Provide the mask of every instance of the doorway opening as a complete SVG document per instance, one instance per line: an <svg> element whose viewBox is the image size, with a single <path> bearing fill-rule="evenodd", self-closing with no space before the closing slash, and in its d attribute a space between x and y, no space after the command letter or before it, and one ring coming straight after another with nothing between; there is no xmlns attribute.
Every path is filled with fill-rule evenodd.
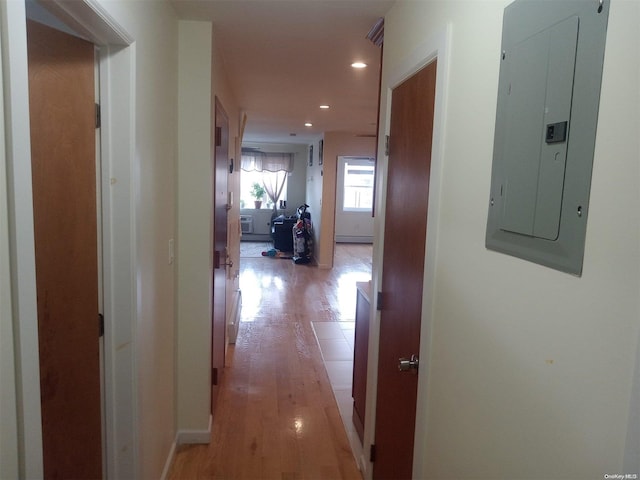
<svg viewBox="0 0 640 480"><path fill-rule="evenodd" d="M370 157L338 156L336 188L335 243L349 243L372 244L374 231L373 205L375 172L375 160Z"/></svg>

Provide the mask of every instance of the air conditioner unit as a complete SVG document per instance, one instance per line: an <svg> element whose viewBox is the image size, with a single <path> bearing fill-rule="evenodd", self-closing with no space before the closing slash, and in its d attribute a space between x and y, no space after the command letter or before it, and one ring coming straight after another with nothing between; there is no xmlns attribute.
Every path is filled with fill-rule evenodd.
<svg viewBox="0 0 640 480"><path fill-rule="evenodd" d="M241 233L245 234L249 234L253 233L253 220L252 216L248 215L241 215L240 218L241 229Z"/></svg>

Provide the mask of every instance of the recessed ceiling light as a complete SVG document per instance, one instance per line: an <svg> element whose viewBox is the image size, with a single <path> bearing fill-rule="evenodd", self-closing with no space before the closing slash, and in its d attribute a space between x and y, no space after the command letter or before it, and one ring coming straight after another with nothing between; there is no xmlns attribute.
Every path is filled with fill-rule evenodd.
<svg viewBox="0 0 640 480"><path fill-rule="evenodd" d="M366 64L362 62L355 62L350 65L354 68L361 69L367 67L367 64Z"/></svg>
<svg viewBox="0 0 640 480"><path fill-rule="evenodd" d="M308 122L304 124L306 128L307 127L312 127L313 125L314 124Z"/></svg>
<svg viewBox="0 0 640 480"><path fill-rule="evenodd" d="M328 109L331 107L328 105L320 105L320 107L318 108L323 109Z"/></svg>

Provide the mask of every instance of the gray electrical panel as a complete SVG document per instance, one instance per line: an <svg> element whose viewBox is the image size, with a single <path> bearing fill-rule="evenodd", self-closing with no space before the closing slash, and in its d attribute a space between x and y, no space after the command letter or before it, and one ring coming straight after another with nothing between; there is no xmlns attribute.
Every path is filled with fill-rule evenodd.
<svg viewBox="0 0 640 480"><path fill-rule="evenodd" d="M609 0L564 0L560 1L518 0L506 8L504 14L501 60L489 211L486 239L486 247L577 275L582 272L586 226L609 5Z"/></svg>

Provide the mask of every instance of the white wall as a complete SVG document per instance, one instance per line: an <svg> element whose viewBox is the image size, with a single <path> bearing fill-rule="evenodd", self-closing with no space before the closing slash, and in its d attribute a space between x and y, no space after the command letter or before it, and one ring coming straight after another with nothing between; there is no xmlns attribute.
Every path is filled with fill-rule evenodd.
<svg viewBox="0 0 640 480"><path fill-rule="evenodd" d="M638 410L639 398L631 395L633 374L637 371L638 338L640 327L640 244L639 191L639 39L640 7L637 2L612 0L607 41L583 271L581 279L484 248L493 145L503 8L509 1L397 2L385 19L382 130L387 131L387 87L396 70L423 41L451 26L449 66L439 63L439 68L449 69L440 158L434 158L442 172L439 218L433 282L435 291L433 304L424 306L423 336L430 331L430 347L421 353L428 370L421 377L421 391L427 393L419 399L415 475L419 478L560 478L601 479L607 473L623 473L623 456L626 451L639 451L636 431L627 439L630 409ZM374 256L374 278L380 282L381 250L378 244ZM382 239L380 223L376 234Z"/></svg>
<svg viewBox="0 0 640 480"><path fill-rule="evenodd" d="M177 360L177 378L178 442L183 443L208 443L210 439L211 391L211 367L212 261L211 254L213 207L213 155L211 144L214 97L219 99L229 118L229 158L236 158L236 138L238 134L238 108L225 76L220 52L211 22L179 21L179 96L178 119L179 124L178 199L178 285L177 327L178 335ZM230 320L238 294L238 278L239 242L238 205L235 201L228 214L228 233L229 255L235 267L229 268L227 280L227 324ZM228 175L228 189L238 198L238 173Z"/></svg>
<svg viewBox="0 0 640 480"><path fill-rule="evenodd" d="M177 423L179 431L191 433L187 441L193 440L193 434L199 432L208 438L210 411L210 361L205 360L211 355L211 266L210 262L212 205L211 96L212 28L211 22L179 21L179 98L178 115L179 143L177 172L178 176L177 300L178 341L177 370Z"/></svg>
<svg viewBox="0 0 640 480"><path fill-rule="evenodd" d="M248 215L252 217L253 227L253 231L251 234L243 233L241 237L242 241L265 241L270 240L271 227L270 223L273 212L271 209L258 209L260 210L244 208L240 210L240 215Z"/></svg>
<svg viewBox="0 0 640 480"><path fill-rule="evenodd" d="M135 140L134 153L135 157L133 190L135 199L136 237L136 259L135 272L137 299L135 334L136 341L138 456L140 478L160 478L174 441L176 425L175 390L176 380L174 359L176 350L175 321L174 265L169 263L169 240L175 239L176 205L177 103L178 22L172 7L166 2L121 2L113 0L101 0L100 5L135 38L134 72L135 80Z"/></svg>

